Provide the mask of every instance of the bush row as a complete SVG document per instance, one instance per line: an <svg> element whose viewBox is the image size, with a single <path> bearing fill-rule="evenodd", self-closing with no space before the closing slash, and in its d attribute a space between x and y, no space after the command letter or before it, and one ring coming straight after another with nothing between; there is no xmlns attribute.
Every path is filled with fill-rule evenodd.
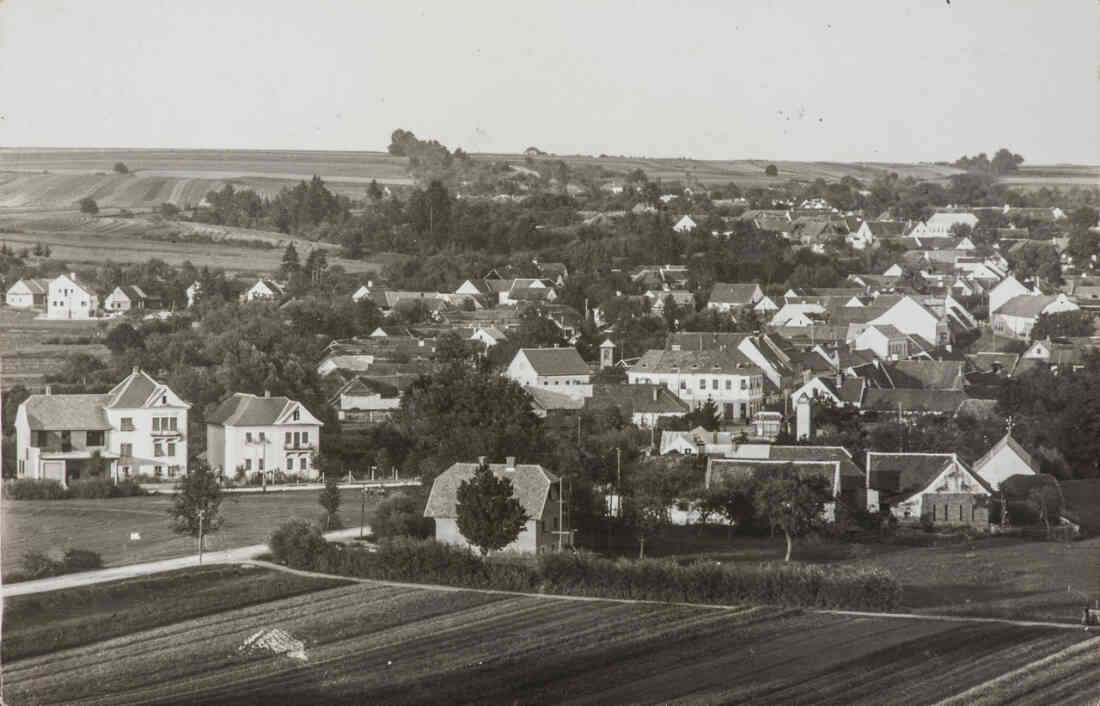
<svg viewBox="0 0 1100 706"><path fill-rule="evenodd" d="M667 560L610 560L587 553L549 553L530 563L484 560L469 550L429 540L399 538L384 540L375 551L325 542L316 528L300 521L291 528L278 530L270 545L275 558L294 568L379 580L439 584L484 589L624 599L715 604L764 603L806 607L884 611L896 608L901 599L901 586L889 573L875 569L830 568L814 565L777 563L745 564L698 563L682 566Z"/></svg>
<svg viewBox="0 0 1100 706"><path fill-rule="evenodd" d="M19 571L5 574L3 578L5 582L10 583L32 580L72 573L97 569L102 567L102 560L100 555L93 551L77 549L70 549L62 553L58 552L54 553L28 552L23 555Z"/></svg>
<svg viewBox="0 0 1100 706"><path fill-rule="evenodd" d="M79 498L80 499L97 499L140 496L148 493L134 480L128 479L115 483L108 479L75 480L70 482L67 488L63 487L60 482L55 480L17 479L3 482L3 497L14 500L50 500Z"/></svg>

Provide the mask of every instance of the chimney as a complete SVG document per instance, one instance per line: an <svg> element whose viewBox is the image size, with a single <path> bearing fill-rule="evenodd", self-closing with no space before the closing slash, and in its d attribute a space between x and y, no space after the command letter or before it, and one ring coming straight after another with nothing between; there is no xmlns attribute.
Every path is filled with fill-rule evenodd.
<svg viewBox="0 0 1100 706"><path fill-rule="evenodd" d="M45 388L45 395L49 396L52 395L52 386L50 385L46 385Z"/></svg>
<svg viewBox="0 0 1100 706"><path fill-rule="evenodd" d="M505 460L505 471L514 471L516 463L516 457L512 456L507 456Z"/></svg>
<svg viewBox="0 0 1100 706"><path fill-rule="evenodd" d="M264 392L264 398L270 398L270 390L265 389Z"/></svg>
<svg viewBox="0 0 1100 706"><path fill-rule="evenodd" d="M484 456L478 456L478 465L480 466L485 465L486 461L486 457Z"/></svg>

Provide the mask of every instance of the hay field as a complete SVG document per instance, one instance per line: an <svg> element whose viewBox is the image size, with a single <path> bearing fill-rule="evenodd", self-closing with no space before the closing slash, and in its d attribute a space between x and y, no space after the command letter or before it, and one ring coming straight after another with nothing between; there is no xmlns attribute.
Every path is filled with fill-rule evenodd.
<svg viewBox="0 0 1100 706"><path fill-rule="evenodd" d="M428 589L369 583L323 590L137 631L103 641L5 664L5 694L12 703L151 704L157 703L494 704L718 703L931 704L966 692L984 694L989 702L1087 703L1100 697L1098 637L1094 634L1037 627L812 614L767 607L739 606L728 609L549 598Z"/></svg>

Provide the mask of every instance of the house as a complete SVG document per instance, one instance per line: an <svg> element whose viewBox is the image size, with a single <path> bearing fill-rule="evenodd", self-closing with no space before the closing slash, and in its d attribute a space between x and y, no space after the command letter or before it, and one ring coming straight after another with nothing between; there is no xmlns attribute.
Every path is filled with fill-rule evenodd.
<svg viewBox="0 0 1100 706"><path fill-rule="evenodd" d="M505 462L487 464L495 477L509 479L513 488L513 497L519 501L527 517L526 523L516 539L501 551L532 554L553 550L562 543L571 544L571 535L564 529L560 478L536 464L517 464L514 457L508 457ZM457 493L462 483L473 478L475 472L485 461L483 456L475 463L455 463L444 471L434 480L423 515L433 519L435 524L435 539L440 542L462 546L472 546L457 527Z"/></svg>
<svg viewBox="0 0 1100 706"><path fill-rule="evenodd" d="M923 359L925 360L903 360L882 365L892 387L896 389L958 391L964 389L965 377L964 373L965 363L961 361Z"/></svg>
<svg viewBox="0 0 1100 706"><path fill-rule="evenodd" d="M959 224L966 225L973 229L979 223L976 215L966 212L936 212L925 223L918 223L907 237L919 238L952 237L951 228Z"/></svg>
<svg viewBox="0 0 1100 706"><path fill-rule="evenodd" d="M631 423L642 428L654 428L662 417L679 417L691 411L691 406L682 400L665 386L658 384L599 384L593 386L593 396L585 400L585 408L589 410L604 410L617 407L625 418L630 419Z"/></svg>
<svg viewBox="0 0 1100 706"><path fill-rule="evenodd" d="M99 308L99 300L91 286L85 283L74 273L61 275L50 281L48 289L47 308L47 319L80 319L84 320L94 318Z"/></svg>
<svg viewBox="0 0 1100 706"><path fill-rule="evenodd" d="M895 278L899 278L904 276L905 272L901 265L897 263L894 263L882 273L882 277Z"/></svg>
<svg viewBox="0 0 1100 706"><path fill-rule="evenodd" d="M503 375L523 386L529 386L547 388L575 397L588 397L592 395L591 379L592 371L574 347L562 348L527 348L518 350Z"/></svg>
<svg viewBox="0 0 1100 706"><path fill-rule="evenodd" d="M50 280L45 278L28 278L19 280L8 289L6 295L6 303L8 307L46 310L49 290Z"/></svg>
<svg viewBox="0 0 1100 706"><path fill-rule="evenodd" d="M724 421L747 424L764 405L764 372L742 352L735 349L697 350L648 350L626 373L630 384L662 384L696 410L711 400L717 405L718 413Z"/></svg>
<svg viewBox="0 0 1100 706"><path fill-rule="evenodd" d="M1014 276L1010 275L1001 281L989 291L988 303L990 312L995 311L1001 307L1005 302L1017 296L1024 296L1036 294L1035 292L1019 282Z"/></svg>
<svg viewBox="0 0 1100 706"><path fill-rule="evenodd" d="M826 315L826 307L818 301L789 301L773 315L769 322L769 326L776 327L806 328L821 323L825 323Z"/></svg>
<svg viewBox="0 0 1100 706"><path fill-rule="evenodd" d="M1079 306L1072 301L1063 293L1055 295L1022 295L1011 298L991 313L993 328L996 333L1025 339L1029 337L1031 330L1037 322L1040 315L1080 310Z"/></svg>
<svg viewBox="0 0 1100 706"><path fill-rule="evenodd" d="M261 300L274 300L279 299L284 295L285 289L283 285L268 279L260 279L244 292L240 298L242 302L251 302Z"/></svg>
<svg viewBox="0 0 1100 706"><path fill-rule="evenodd" d="M914 342L912 338L892 325L886 324L874 324L866 326L852 341L853 350L870 351L880 360L903 360L918 352L923 352L923 348Z"/></svg>
<svg viewBox="0 0 1100 706"><path fill-rule="evenodd" d="M673 227L674 232L685 233L694 231L697 227L696 222L688 215L683 215Z"/></svg>
<svg viewBox="0 0 1100 706"><path fill-rule="evenodd" d="M946 318L935 313L911 296L904 296L878 317L867 321L871 325L892 325L901 332L916 337L927 344L927 348L950 343L951 339L950 327Z"/></svg>
<svg viewBox="0 0 1100 706"><path fill-rule="evenodd" d="M791 410L795 408L800 397L804 394L811 399L821 401L827 401L837 407L860 407L867 384L866 380L857 376L846 376L839 374L834 376L820 376L814 377L799 387L790 395L791 403Z"/></svg>
<svg viewBox="0 0 1100 706"><path fill-rule="evenodd" d="M965 525L984 528L989 524L990 486L953 454L927 453L884 453L869 451L866 458L867 509L871 512L888 512L902 522L916 522L924 518L936 525Z"/></svg>
<svg viewBox="0 0 1100 706"><path fill-rule="evenodd" d="M1080 369L1085 363L1086 356L1096 350L1097 343L1091 339L1048 339L1036 341L1020 356L1017 371L1022 373L1037 367L1045 367L1055 373Z"/></svg>
<svg viewBox="0 0 1100 706"><path fill-rule="evenodd" d="M104 301L104 310L109 313L124 312L132 310L149 308L152 301L142 289L135 285L119 285L111 292Z"/></svg>
<svg viewBox="0 0 1100 706"><path fill-rule="evenodd" d="M16 435L17 476L36 479L54 479L64 484L86 472L95 454L107 462L109 476L117 479L141 473L172 479L187 469L187 417L190 406L171 390L138 368L134 368L131 374L106 394L53 395L48 385L45 394L30 395L19 407L15 419Z"/></svg>
<svg viewBox="0 0 1100 706"><path fill-rule="evenodd" d="M713 285L708 299L707 308L725 313L752 306L765 297L759 284L751 283L726 283L718 282Z"/></svg>
<svg viewBox="0 0 1100 706"><path fill-rule="evenodd" d="M343 422L372 424L387 420L400 405L401 398L397 387L379 381L357 376L350 380L338 389L327 404L336 409L338 421Z"/></svg>
<svg viewBox="0 0 1100 706"><path fill-rule="evenodd" d="M476 341L482 345L487 349L492 347L507 340L507 336L495 326L490 325L488 326L482 326L474 327L470 340Z"/></svg>
<svg viewBox="0 0 1100 706"><path fill-rule="evenodd" d="M891 415L909 417L930 414L956 414L969 397L964 390L949 390L898 388L894 389L868 388L865 393L862 407L862 411L880 413L884 416Z"/></svg>
<svg viewBox="0 0 1100 706"><path fill-rule="evenodd" d="M973 471L994 491L999 490L1001 485L1007 478L1018 475L1035 476L1042 472L1039 464L1013 437L1010 429L985 455L973 464Z"/></svg>
<svg viewBox="0 0 1100 706"><path fill-rule="evenodd" d="M338 372L364 373L370 370L375 361L375 356L368 354L338 354L326 356L317 366L317 373L323 377Z"/></svg>
<svg viewBox="0 0 1100 706"><path fill-rule="evenodd" d="M836 503L841 503L853 509L864 506L864 475L855 464L845 448L833 446L792 446L765 444L742 444L735 446L725 458L708 457L705 479L706 488L711 488L729 478L751 478L764 476L790 464L802 477L817 477L824 480L828 499L823 508L823 517L830 522L835 518Z"/></svg>
<svg viewBox="0 0 1100 706"><path fill-rule="evenodd" d="M778 305L769 296L765 295L753 306L753 311L760 315L770 315L779 310Z"/></svg>
<svg viewBox="0 0 1100 706"><path fill-rule="evenodd" d="M245 393L234 393L221 403L206 419L207 457L211 467L227 475L242 473L249 475L282 471L315 478L319 475L311 458L320 451L320 430L322 423L301 403L282 396L273 397L267 392L262 396Z"/></svg>
<svg viewBox="0 0 1100 706"><path fill-rule="evenodd" d="M900 237L904 234L905 224L897 221L863 221L858 230L851 232L846 236L846 240L854 249L861 250L876 244L876 240L886 237Z"/></svg>
<svg viewBox="0 0 1100 706"><path fill-rule="evenodd" d="M651 304L651 313L655 315L661 315L664 311L666 299L671 298L679 310L686 310L690 312L694 312L695 305L694 296L690 291L684 290L649 290L643 294Z"/></svg>

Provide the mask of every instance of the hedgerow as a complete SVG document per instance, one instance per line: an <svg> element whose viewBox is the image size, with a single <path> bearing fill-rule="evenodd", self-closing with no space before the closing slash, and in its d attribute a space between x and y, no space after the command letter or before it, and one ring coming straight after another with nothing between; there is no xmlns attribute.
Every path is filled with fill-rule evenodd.
<svg viewBox="0 0 1100 706"><path fill-rule="evenodd" d="M624 599L726 605L748 603L761 603L820 608L872 610L879 611L894 609L900 604L901 586L888 572L875 569L838 568L773 562L761 564L702 562L682 566L668 560L610 560L587 553L554 553L541 555L532 563L484 560L470 550L429 540L398 538L381 541L376 551L330 543L308 556L298 553L292 559L275 552L276 558L295 568L377 580L438 584L482 589Z"/></svg>
<svg viewBox="0 0 1100 706"><path fill-rule="evenodd" d="M4 481L3 490L4 497L14 500L99 499L140 496L148 494L136 481L128 479L115 483L107 479L91 479L70 481L66 489L56 480L22 479Z"/></svg>

